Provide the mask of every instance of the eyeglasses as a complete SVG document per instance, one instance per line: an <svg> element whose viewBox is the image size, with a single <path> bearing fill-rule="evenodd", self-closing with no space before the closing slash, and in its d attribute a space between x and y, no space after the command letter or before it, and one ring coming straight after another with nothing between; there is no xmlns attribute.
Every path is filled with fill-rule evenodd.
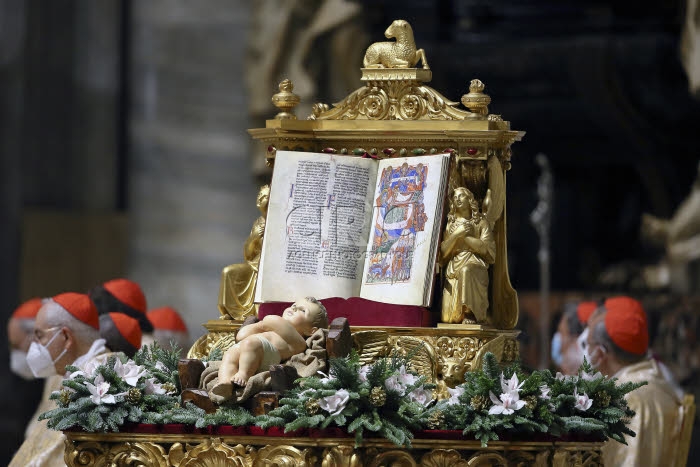
<svg viewBox="0 0 700 467"><path fill-rule="evenodd" d="M56 326L43 330L35 328L33 333L33 337L35 341L40 342L46 335L48 333L55 330L60 329L61 329L61 326Z"/></svg>

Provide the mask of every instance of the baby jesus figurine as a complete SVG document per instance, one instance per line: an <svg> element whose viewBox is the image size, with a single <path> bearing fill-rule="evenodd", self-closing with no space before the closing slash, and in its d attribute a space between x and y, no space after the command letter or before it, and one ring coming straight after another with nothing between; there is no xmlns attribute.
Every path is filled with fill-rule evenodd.
<svg viewBox="0 0 700 467"><path fill-rule="evenodd" d="M237 344L225 351L218 374L218 383L211 388L210 393L227 400L233 396L234 385L245 386L251 376L269 369L270 365L278 364L297 354L304 352L307 348L306 339L320 328L328 328L328 318L326 309L321 302L311 296L296 302L283 311L282 316L268 315L262 321L242 327L236 335Z"/></svg>

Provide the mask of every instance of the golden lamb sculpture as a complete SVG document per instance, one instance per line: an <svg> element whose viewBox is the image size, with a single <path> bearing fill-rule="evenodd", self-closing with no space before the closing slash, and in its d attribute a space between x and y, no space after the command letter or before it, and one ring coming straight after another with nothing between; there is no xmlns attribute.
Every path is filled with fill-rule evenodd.
<svg viewBox="0 0 700 467"><path fill-rule="evenodd" d="M414 68L420 59L424 69L430 69L423 49L416 49L413 32L410 25L407 21L399 19L392 22L385 32L386 38L396 38L396 42L376 42L370 45L367 50L364 57L363 64L364 68Z"/></svg>

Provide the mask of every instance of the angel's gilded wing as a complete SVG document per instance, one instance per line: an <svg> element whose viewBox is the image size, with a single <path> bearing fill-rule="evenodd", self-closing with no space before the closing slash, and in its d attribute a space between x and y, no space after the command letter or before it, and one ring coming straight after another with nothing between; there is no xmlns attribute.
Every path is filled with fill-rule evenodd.
<svg viewBox="0 0 700 467"><path fill-rule="evenodd" d="M496 222L502 215L505 203L505 178L503 168L497 156L493 155L488 159L488 186L489 192L483 204L482 209L492 229L493 229Z"/></svg>
<svg viewBox="0 0 700 467"><path fill-rule="evenodd" d="M493 353L499 363L502 361L506 340L506 336L500 335L483 345L478 351L472 362L472 370L480 369L482 365L484 355L488 352Z"/></svg>
<svg viewBox="0 0 700 467"><path fill-rule="evenodd" d="M234 345L235 345L236 341L236 333L226 333L213 340L212 344L209 350L209 354L210 352L216 349L220 349L224 352Z"/></svg>
<svg viewBox="0 0 700 467"><path fill-rule="evenodd" d="M361 364L364 365L368 364L376 360L376 359L387 355L388 345L387 341L389 336L388 332L384 331L359 331L352 334L353 347L359 355Z"/></svg>
<svg viewBox="0 0 700 467"><path fill-rule="evenodd" d="M435 383L437 379L437 357L434 348L420 339L414 337L404 336L400 336L390 339L392 346L400 355L409 356L409 365L413 371L427 378L430 383Z"/></svg>

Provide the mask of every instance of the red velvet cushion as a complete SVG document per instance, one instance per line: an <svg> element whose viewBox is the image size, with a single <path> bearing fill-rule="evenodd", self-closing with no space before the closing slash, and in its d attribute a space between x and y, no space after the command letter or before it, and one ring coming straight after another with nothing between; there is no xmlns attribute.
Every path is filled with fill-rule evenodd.
<svg viewBox="0 0 700 467"><path fill-rule="evenodd" d="M328 312L329 322L338 317L346 317L351 326L381 326L404 327L427 327L432 326L430 312L424 307L381 303L357 297L346 299L335 297L321 300ZM260 305L258 316L261 320L264 316L273 314L280 315L291 303L276 302L278 303L264 303Z"/></svg>

